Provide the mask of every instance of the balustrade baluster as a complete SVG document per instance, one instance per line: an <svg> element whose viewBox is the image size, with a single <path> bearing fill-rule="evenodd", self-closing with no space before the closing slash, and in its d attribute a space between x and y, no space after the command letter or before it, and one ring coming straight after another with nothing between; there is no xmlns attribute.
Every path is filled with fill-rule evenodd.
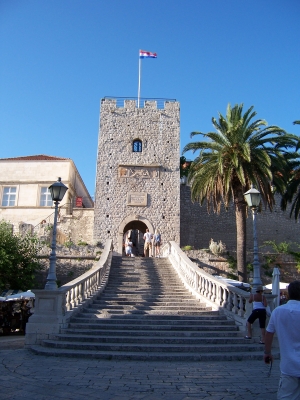
<svg viewBox="0 0 300 400"><path fill-rule="evenodd" d="M244 300L245 300L240 294L239 296L239 308L238 315L242 317L243 317L245 312L244 309Z"/></svg>
<svg viewBox="0 0 300 400"><path fill-rule="evenodd" d="M211 299L214 303L216 300L216 284L214 283L212 283L212 292Z"/></svg>
<svg viewBox="0 0 300 400"><path fill-rule="evenodd" d="M233 295L233 305L232 312L235 314L239 313L238 312L238 304L237 295L235 292Z"/></svg>
<svg viewBox="0 0 300 400"><path fill-rule="evenodd" d="M226 306L227 310L232 311L233 305L233 294L229 289L228 294L227 304Z"/></svg>

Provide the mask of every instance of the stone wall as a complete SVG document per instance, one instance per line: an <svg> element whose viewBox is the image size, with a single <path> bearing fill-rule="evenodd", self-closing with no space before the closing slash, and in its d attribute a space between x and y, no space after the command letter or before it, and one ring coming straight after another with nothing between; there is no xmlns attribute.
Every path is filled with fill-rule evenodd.
<svg viewBox="0 0 300 400"><path fill-rule="evenodd" d="M60 232L61 232L74 243L78 245L78 242L85 242L91 245L96 244L93 239L94 217L94 209L74 208L73 211L72 216L66 215L62 216L58 228ZM104 245L104 241L102 244Z"/></svg>
<svg viewBox="0 0 300 400"><path fill-rule="evenodd" d="M99 139L96 184L94 235L95 241L105 242L107 238L112 237L116 252L121 253L123 236L126 228L144 230L147 226L151 232L157 227L160 231L164 241L173 240L179 243L180 217L179 133L180 125L178 102L165 102L164 109L158 109L155 101L146 101L143 108L137 108L135 101L125 100L124 107L119 109L116 105L116 100L104 99L101 103ZM139 139L142 143L142 152L133 152L133 141Z"/></svg>
<svg viewBox="0 0 300 400"><path fill-rule="evenodd" d="M292 255L286 254L265 253L259 252L259 259L261 267L261 278L264 285L272 283L272 273L274 267L278 267L280 272L280 281L288 283L300 279L300 271L297 267L297 263ZM224 256L216 256L207 251L201 250L189 250L184 252L197 266L209 274L222 276L228 278L237 271L230 269L226 254ZM253 252L247 254L247 262L252 263L253 259ZM273 261L266 266L266 256ZM231 255L236 259L236 253L232 251Z"/></svg>
<svg viewBox="0 0 300 400"><path fill-rule="evenodd" d="M83 274L96 265L98 259L99 259L102 250L97 246L85 245L87 246L81 246L71 245L70 247L57 245L56 253L57 257L56 267L56 271L58 286L61 286L69 282ZM42 267L41 271L37 273L36 278L37 284L36 289L44 288L49 270L49 257L51 250L48 246L44 246L39 255L40 263Z"/></svg>
<svg viewBox="0 0 300 400"><path fill-rule="evenodd" d="M215 241L222 241L226 246L229 251L236 251L236 230L235 215L233 205L226 211L223 206L219 215L212 212L208 214L205 202L201 207L198 202L192 203L191 198L190 187L185 185L181 185L180 216L180 247L190 245L197 249L208 249L211 237ZM300 243L300 224L289 217L289 211L284 212L280 210L280 197L277 196L275 206L273 212L263 209L257 216L257 230L258 244L262 252L270 251L269 247L261 247L266 240L274 240L278 243L283 241ZM247 222L247 251L253 252L253 228L252 215L249 211Z"/></svg>

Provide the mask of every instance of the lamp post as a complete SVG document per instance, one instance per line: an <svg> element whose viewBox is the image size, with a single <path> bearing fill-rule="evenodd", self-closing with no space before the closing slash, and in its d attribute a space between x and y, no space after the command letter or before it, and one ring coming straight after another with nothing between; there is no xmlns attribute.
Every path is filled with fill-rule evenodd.
<svg viewBox="0 0 300 400"><path fill-rule="evenodd" d="M244 193L244 196L247 202L249 208L251 209L253 218L253 239L254 243L253 256L254 256L253 263L253 290L256 291L256 288L260 285L262 285L260 274L260 264L258 254L257 234L256 229L256 220L257 210L260 203L260 192L251 185L251 189Z"/></svg>
<svg viewBox="0 0 300 400"><path fill-rule="evenodd" d="M51 249L52 249L49 259L50 261L50 265L46 283L45 288L47 290L53 290L57 289L56 276L56 240L57 222L58 208L58 204L63 198L68 188L61 182L61 178L59 177L57 182L53 183L49 188L51 195L52 200L53 200L55 205L54 220L52 239Z"/></svg>

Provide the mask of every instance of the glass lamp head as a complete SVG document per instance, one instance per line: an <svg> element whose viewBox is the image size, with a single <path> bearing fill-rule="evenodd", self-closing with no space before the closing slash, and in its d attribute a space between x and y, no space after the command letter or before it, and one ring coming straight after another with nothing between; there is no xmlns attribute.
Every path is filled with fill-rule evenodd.
<svg viewBox="0 0 300 400"><path fill-rule="evenodd" d="M261 200L260 193L258 190L253 187L253 184L251 188L251 189L244 193L244 196L247 203L250 208L257 208L259 205Z"/></svg>
<svg viewBox="0 0 300 400"><path fill-rule="evenodd" d="M61 178L59 177L57 182L53 183L49 188L50 194L51 192L51 197L53 201L57 201L60 202L63 198L65 194L68 189L61 181Z"/></svg>

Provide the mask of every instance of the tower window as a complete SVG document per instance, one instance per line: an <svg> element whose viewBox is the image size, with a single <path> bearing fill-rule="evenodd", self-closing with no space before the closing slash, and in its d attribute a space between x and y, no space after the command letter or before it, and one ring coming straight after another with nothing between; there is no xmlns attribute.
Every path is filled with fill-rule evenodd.
<svg viewBox="0 0 300 400"><path fill-rule="evenodd" d="M133 141L133 152L142 152L142 141L137 139Z"/></svg>

